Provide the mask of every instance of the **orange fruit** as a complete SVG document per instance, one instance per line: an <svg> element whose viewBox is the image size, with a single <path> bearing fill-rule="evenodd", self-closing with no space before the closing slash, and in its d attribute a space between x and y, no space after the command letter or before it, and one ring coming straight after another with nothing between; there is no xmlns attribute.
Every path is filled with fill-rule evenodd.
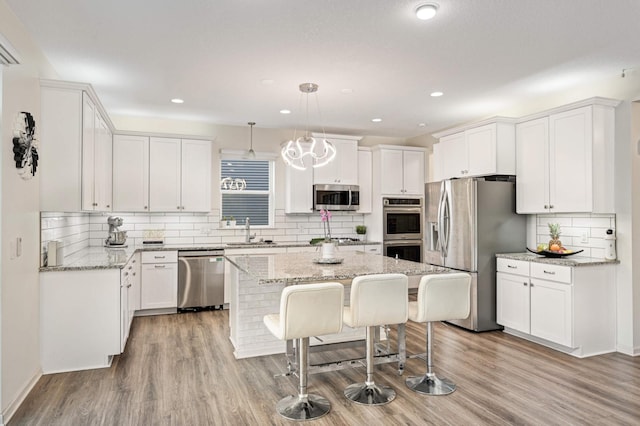
<svg viewBox="0 0 640 426"><path fill-rule="evenodd" d="M549 247L550 251L560 251L561 247L557 244L553 244Z"/></svg>

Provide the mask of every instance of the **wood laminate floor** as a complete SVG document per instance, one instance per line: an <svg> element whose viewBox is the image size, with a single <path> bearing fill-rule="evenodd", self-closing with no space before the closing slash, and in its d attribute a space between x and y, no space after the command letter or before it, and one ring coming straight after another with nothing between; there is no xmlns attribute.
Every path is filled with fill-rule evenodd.
<svg viewBox="0 0 640 426"><path fill-rule="evenodd" d="M343 398L343 389L350 383L363 381L366 369L358 368L312 375L309 380L309 392L323 395L331 401L332 411L326 416L310 423L317 425L640 425L640 359L615 353L584 359L578 359L500 332L473 333L445 324L435 324L435 372L454 381L459 389L447 396L424 396L409 391L403 383L406 377L423 373L426 365L419 359L408 360L403 378L397 374L396 364L383 364L375 370L375 382L392 385L398 393L396 400L386 406L368 407L355 404ZM285 395L296 393L296 377L272 377L284 370L284 356L279 355L240 360L234 360L229 335L227 310L135 318L125 353L115 358L111 368L43 376L8 425L271 425L292 424L275 413L275 403ZM407 324L407 345L410 352L424 352L424 325Z"/></svg>

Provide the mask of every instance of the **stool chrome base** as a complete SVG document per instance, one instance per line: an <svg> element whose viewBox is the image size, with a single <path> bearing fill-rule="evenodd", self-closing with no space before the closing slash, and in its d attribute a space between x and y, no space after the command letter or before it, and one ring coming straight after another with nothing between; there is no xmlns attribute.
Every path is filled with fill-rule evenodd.
<svg viewBox="0 0 640 426"><path fill-rule="evenodd" d="M305 396L295 396L291 395L284 398L276 404L276 410L281 416L288 419L297 421L315 419L319 418L329 413L331 406L329 401L320 395L309 394Z"/></svg>
<svg viewBox="0 0 640 426"><path fill-rule="evenodd" d="M350 385L343 391L346 398L356 403L366 405L383 405L389 403L395 399L396 393L391 387L385 386L379 386L374 383L369 384L365 383L357 383Z"/></svg>
<svg viewBox="0 0 640 426"><path fill-rule="evenodd" d="M434 374L427 373L423 376L417 377L408 377L405 382L408 388L420 394L435 395L448 395L456 390L456 385L447 379L440 379Z"/></svg>

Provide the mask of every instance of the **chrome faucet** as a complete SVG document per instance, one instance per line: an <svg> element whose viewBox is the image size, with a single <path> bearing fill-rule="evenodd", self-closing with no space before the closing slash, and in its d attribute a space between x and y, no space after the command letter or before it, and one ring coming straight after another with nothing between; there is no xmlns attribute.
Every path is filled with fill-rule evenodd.
<svg viewBox="0 0 640 426"><path fill-rule="evenodd" d="M251 242L251 240L255 239L256 235L255 233L252 235L251 236L250 229L250 218L248 217L246 217L245 222L245 242L247 243Z"/></svg>

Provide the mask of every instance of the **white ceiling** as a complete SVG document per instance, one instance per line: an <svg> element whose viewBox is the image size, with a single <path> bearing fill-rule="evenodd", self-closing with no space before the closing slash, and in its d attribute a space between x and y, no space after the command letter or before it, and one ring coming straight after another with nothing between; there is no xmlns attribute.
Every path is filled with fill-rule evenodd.
<svg viewBox="0 0 640 426"><path fill-rule="evenodd" d="M315 98L310 100L310 127L330 133L407 137L428 133L456 124L519 110L517 106L534 102L552 92L588 87L592 96L600 96L598 83L619 76L623 68L640 67L640 39L638 35L640 0L436 0L440 11L432 21L418 21L413 13L420 0L46 0L5 0L33 36L63 80L91 83L110 115L159 117L246 126L247 121L257 121L256 127L303 128L306 122L298 85L307 81L319 84L318 99L321 114L317 114ZM177 106L168 100L182 97L186 103ZM441 98L429 97L436 89L445 92ZM278 113L284 107L293 111L289 116ZM383 118L381 123L372 123L371 118Z"/></svg>

